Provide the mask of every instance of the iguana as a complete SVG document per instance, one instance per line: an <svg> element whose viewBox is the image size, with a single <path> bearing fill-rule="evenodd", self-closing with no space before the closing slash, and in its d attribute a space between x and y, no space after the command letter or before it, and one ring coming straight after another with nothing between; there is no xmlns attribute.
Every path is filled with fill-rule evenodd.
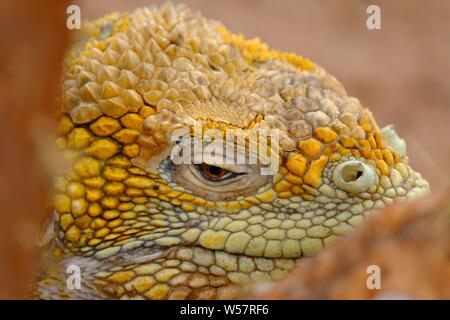
<svg viewBox="0 0 450 320"><path fill-rule="evenodd" d="M85 38L71 49L65 61L61 99L61 119L57 128L56 146L62 153L66 167L55 179L54 212L44 233L42 262L33 287L35 296L42 299L227 299L235 297L241 287L259 280L277 280L294 267L297 259L311 256L351 230L375 209L418 196L429 189L428 183L409 166L404 142L391 127L380 130L370 111L355 98L348 96L343 86L320 66L296 54L273 50L257 39L246 40L243 35L231 33L223 24L205 18L182 5L165 5L138 9L131 13L114 13L84 25ZM221 164L207 157L200 163L175 164L169 155L179 142L171 139L175 130L184 129L191 134L196 125L202 130L213 129L225 135L231 128L245 131L278 130L277 152L271 151L280 162L272 176L260 174L260 164ZM71 288L68 281L72 265L81 271L81 289Z"/></svg>

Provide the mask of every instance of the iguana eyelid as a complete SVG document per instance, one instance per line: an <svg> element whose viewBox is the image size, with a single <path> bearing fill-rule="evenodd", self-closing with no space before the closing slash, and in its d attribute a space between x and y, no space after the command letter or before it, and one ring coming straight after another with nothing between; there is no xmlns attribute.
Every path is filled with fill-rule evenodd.
<svg viewBox="0 0 450 320"><path fill-rule="evenodd" d="M249 157L245 151L240 149L239 146L231 146L226 144L226 142L221 140L220 143L225 143L225 147L221 144L214 146L210 144L206 145L202 145L202 143L194 142L188 139L178 143L171 153L171 158L172 162L178 165L183 164L187 164L191 163L197 165L204 163L213 166L219 167L234 173L242 174L251 173L257 165L245 164L239 164L236 162L246 161ZM179 155L182 150L191 154L187 163L184 157ZM230 157L230 149L233 153Z"/></svg>
<svg viewBox="0 0 450 320"><path fill-rule="evenodd" d="M231 172L241 174L248 174L252 172L252 168L251 165L239 164L232 164L224 163L224 162L223 158L219 157L210 157L206 156L208 157L203 157L203 163L213 166L216 166Z"/></svg>
<svg viewBox="0 0 450 320"><path fill-rule="evenodd" d="M246 166L247 173L241 174L231 171L231 170L240 170L235 167L237 165L221 165L222 168L227 170L236 176L229 179L225 179L217 181L209 181L202 177L201 173L195 168L195 164L183 164L175 167L172 177L173 181L180 186L189 190L194 194L201 196L209 200L217 201L234 200L240 196L244 196L256 192L257 190L271 181L269 176L264 176L260 175L259 171L256 167ZM229 170L225 168L231 168Z"/></svg>

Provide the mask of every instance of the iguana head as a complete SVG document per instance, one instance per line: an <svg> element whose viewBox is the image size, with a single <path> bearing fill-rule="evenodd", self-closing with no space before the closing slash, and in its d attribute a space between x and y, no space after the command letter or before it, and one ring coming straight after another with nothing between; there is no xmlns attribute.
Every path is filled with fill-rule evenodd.
<svg viewBox="0 0 450 320"><path fill-rule="evenodd" d="M57 130L57 145L63 153L67 168L55 181L54 217L45 258L46 267L37 284L39 297L192 298L232 298L237 286L257 280L276 280L294 266L295 259L314 254L361 222L371 210L414 197L429 189L427 182L409 166L404 143L391 127L380 131L370 111L355 98L348 96L340 83L319 66L295 54L272 50L258 40L245 40L243 36L230 33L222 24L206 19L182 6L139 9L130 14L115 13L85 25L87 37L69 53L65 66L62 94L62 117ZM268 143L268 153L277 165L272 174L262 173L260 160L253 163L222 162L217 155L201 157L213 139L205 138L209 129L218 134L219 138L234 130L243 133L276 132L278 138ZM66 267L71 264L80 265L84 287L79 291L65 288ZM203 150L191 148L192 161L176 163L171 156L182 145L202 145ZM237 152L247 157L252 141L249 137ZM266 140L257 138L257 146Z"/></svg>

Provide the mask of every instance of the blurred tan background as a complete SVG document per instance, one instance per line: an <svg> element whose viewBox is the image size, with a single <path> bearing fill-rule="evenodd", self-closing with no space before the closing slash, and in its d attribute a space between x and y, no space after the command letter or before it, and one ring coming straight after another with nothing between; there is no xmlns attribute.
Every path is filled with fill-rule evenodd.
<svg viewBox="0 0 450 320"><path fill-rule="evenodd" d="M394 123L400 135L406 139L411 162L430 182L434 190L443 189L449 185L450 159L450 17L450 1L392 0L388 1L338 0L185 0L185 4L210 18L223 21L233 32L243 32L248 38L257 36L274 48L298 53L323 66L343 83L349 93L359 98L363 104L371 109L381 126ZM61 58L71 33L65 29L67 1L53 0L32 1L20 0L0 1L0 143L2 153L0 165L0 298L19 298L30 279L36 256L34 243L39 225L50 211L48 191L49 179L41 160L45 152L36 142L42 140L49 126L45 119L51 119L55 114ZM129 10L141 6L159 4L164 1L138 0L86 0L74 2L81 6L82 19L92 19L113 11ZM366 9L369 4L377 4L381 7L382 30L369 31L366 27Z"/></svg>

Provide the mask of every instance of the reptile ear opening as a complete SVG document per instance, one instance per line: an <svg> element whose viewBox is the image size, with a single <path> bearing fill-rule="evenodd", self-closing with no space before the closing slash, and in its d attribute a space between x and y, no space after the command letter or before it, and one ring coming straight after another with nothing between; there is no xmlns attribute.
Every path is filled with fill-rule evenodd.
<svg viewBox="0 0 450 320"><path fill-rule="evenodd" d="M357 160L352 160L340 164L334 169L333 174L333 181L336 186L341 189L350 193L355 194L366 191L375 184L375 172L373 168L362 162Z"/></svg>

